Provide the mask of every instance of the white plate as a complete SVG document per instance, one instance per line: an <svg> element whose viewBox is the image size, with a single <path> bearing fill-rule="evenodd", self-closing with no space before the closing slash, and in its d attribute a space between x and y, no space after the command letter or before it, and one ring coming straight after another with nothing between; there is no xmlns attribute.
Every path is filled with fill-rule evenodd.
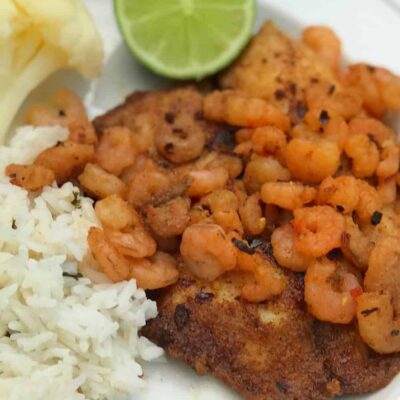
<svg viewBox="0 0 400 400"><path fill-rule="evenodd" d="M343 40L346 58L384 65L400 73L400 53L397 49L397 39L400 34L400 0L273 0L267 1L259 0L258 25L266 19L272 19L282 28L291 35L298 35L302 27L309 24L327 24L333 27ZM60 73L50 79L31 96L27 103L42 101L59 87L68 86L80 93L84 98L91 116L96 116L121 102L125 96L134 90L141 90L169 86L168 82L148 72L132 58L123 43L114 20L111 0L84 0L94 17L104 39L106 54L106 61L103 74L98 81L88 84L72 73ZM187 367L175 361L169 360L163 363L145 365L145 374L148 384L148 388L134 397L135 400L237 400L241 398L210 376L200 377ZM400 400L400 375L392 384L378 393L367 396L352 397L351 400Z"/></svg>

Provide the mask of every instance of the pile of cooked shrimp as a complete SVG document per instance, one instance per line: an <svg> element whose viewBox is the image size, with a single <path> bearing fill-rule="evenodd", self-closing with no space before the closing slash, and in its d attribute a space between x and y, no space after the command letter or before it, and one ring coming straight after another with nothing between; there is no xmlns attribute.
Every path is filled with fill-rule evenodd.
<svg viewBox="0 0 400 400"><path fill-rule="evenodd" d="M175 283L179 276L178 260L183 259L185 267L196 277L210 281L233 269L245 271L254 278L242 286L242 299L251 302L261 302L283 293L288 282L285 269L305 274L304 296L310 313L319 320L346 325L357 318L360 333L365 342L377 352L386 353L400 351L400 321L396 318L400 309L400 221L397 186L400 182L399 167L399 148L394 131L380 120L387 110L400 109L400 78L385 69L357 63L340 72L340 43L330 29L313 27L305 30L302 40L332 67L342 85L340 90L317 80L305 91L306 111L302 121L294 126L288 114L262 98L256 98L237 91L213 91L203 98L203 118L237 127L235 134L236 146L232 154L205 150L204 137L193 133L181 138L169 160L176 166L168 169L153 160L148 149L160 147L149 138L137 136L125 127L110 128L98 139L79 98L67 89L59 92L54 99L55 107L36 106L28 112L28 123L35 125L61 124L71 130L68 140L42 152L31 165L8 165L6 172L13 183L35 192L56 180L59 184L77 178L82 190L97 199L95 211L104 229L92 228L88 235L89 246L101 270L114 282L134 278L140 287L147 289L161 288Z"/></svg>

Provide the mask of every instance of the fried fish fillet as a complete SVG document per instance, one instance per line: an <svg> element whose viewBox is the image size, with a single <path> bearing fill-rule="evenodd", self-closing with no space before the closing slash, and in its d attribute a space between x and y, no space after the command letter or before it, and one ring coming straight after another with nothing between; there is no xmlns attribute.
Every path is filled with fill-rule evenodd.
<svg viewBox="0 0 400 400"><path fill-rule="evenodd" d="M179 359L190 365L200 374L211 372L249 400L276 400L280 399L315 400L329 399L337 394L363 393L373 391L386 385L400 369L400 354L378 355L368 348L359 336L356 325L335 325L317 321L307 312L303 296L304 283L302 274L288 273L289 282L283 295L265 304L250 304L240 299L243 276L231 273L210 284L186 275L176 285L163 291L157 299L159 311L158 317L148 323L141 333L164 348L171 356Z"/></svg>
<svg viewBox="0 0 400 400"><path fill-rule="evenodd" d="M249 400L319 400L330 398L337 394L370 392L386 385L400 369L400 354L380 355L368 348L359 336L356 324L342 326L317 321L307 312L303 295L304 288L303 275L288 273L288 284L284 294L264 304L250 304L240 299L240 290L246 277L237 273L229 273L211 284L188 275L185 266L181 263L182 277L177 284L157 294L159 315L143 329L143 334L163 347L170 355L187 363L199 373L211 372ZM220 77L220 87L236 89L267 98L292 114L292 119L296 121L296 115L304 106L304 91L313 81L322 80L340 87L329 68L319 60L311 50L295 43L269 22L262 29L238 61ZM230 128L207 122L202 117L202 95L195 86L163 91L134 93L120 106L93 121L99 134L108 127L119 125L129 127L133 132L152 138L162 126L178 114L190 119L194 127L204 129L210 145L223 144L221 151L229 149L234 143Z"/></svg>
<svg viewBox="0 0 400 400"><path fill-rule="evenodd" d="M304 113L304 91L313 83L320 81L334 85L339 90L341 86L331 69L308 47L290 38L271 22L266 22L236 62L220 77L219 81L221 88L238 90L255 96L264 98L277 105L285 112L289 113L293 120L297 120L297 113Z"/></svg>

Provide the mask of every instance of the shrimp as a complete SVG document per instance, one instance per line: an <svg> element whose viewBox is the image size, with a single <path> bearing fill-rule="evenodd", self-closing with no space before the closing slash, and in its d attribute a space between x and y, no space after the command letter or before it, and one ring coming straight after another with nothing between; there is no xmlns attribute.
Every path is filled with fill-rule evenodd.
<svg viewBox="0 0 400 400"><path fill-rule="evenodd" d="M242 173L243 169L243 163L241 159L236 155L224 154L216 154L216 157L210 160L203 165L203 168L211 170L218 168L225 168L227 171L230 179L234 179L238 177Z"/></svg>
<svg viewBox="0 0 400 400"><path fill-rule="evenodd" d="M264 127L256 128L251 138L252 146L256 154L263 156L267 156L271 155L276 157L281 163L285 163L285 151L287 143L286 137L285 133L281 130L275 127L271 126Z"/></svg>
<svg viewBox="0 0 400 400"><path fill-rule="evenodd" d="M382 146L381 156L381 160L378 165L376 170L376 174L379 178L384 179L390 178L398 172L399 168L399 149L394 141L388 140L383 143Z"/></svg>
<svg viewBox="0 0 400 400"><path fill-rule="evenodd" d="M69 140L77 143L86 144L97 144L97 137L95 131L86 114L84 106L78 95L68 89L62 89L56 93L53 99L56 108L49 106L38 105L31 107L27 114L27 123L34 126L59 125L68 128L70 132Z"/></svg>
<svg viewBox="0 0 400 400"><path fill-rule="evenodd" d="M77 176L82 171L85 166L93 157L94 153L93 145L81 144L70 141L65 141L67 142L60 143L53 147L46 149L38 155L34 161L33 165L41 166L51 170L54 172L57 183L61 184Z"/></svg>
<svg viewBox="0 0 400 400"><path fill-rule="evenodd" d="M395 140L395 135L394 131L382 123L381 121L374 118L358 117L359 118L354 118L349 122L350 133L355 135L360 134L370 137L374 141L380 146L382 147L385 142L389 141L394 142Z"/></svg>
<svg viewBox="0 0 400 400"><path fill-rule="evenodd" d="M136 155L135 149L131 140L132 133L128 128L122 127L113 127L104 131L102 136L96 149L94 162L106 171L117 176L121 175L122 171L134 163Z"/></svg>
<svg viewBox="0 0 400 400"><path fill-rule="evenodd" d="M319 82L308 87L305 94L306 98L306 103L309 110L317 110L317 113L326 112L330 118L337 117L342 117L347 120L359 114L362 109L362 99L357 90L348 89L345 91L337 91L335 87L326 82Z"/></svg>
<svg viewBox="0 0 400 400"><path fill-rule="evenodd" d="M130 270L129 263L108 240L102 230L98 228L92 227L89 231L87 239L89 247L95 259L103 271L111 281L118 282L129 278Z"/></svg>
<svg viewBox="0 0 400 400"><path fill-rule="evenodd" d="M322 138L315 140L295 138L288 143L286 150L286 163L292 177L297 178L306 183L318 183L327 177L335 174L340 164L340 158L341 152L336 144Z"/></svg>
<svg viewBox="0 0 400 400"><path fill-rule="evenodd" d="M355 223L351 217L347 216L345 218L345 230L346 240L342 241L341 249L346 258L352 261L353 264L358 268L365 271L367 269L369 256L373 248L373 244L369 237L360 230L359 226Z"/></svg>
<svg viewBox="0 0 400 400"><path fill-rule="evenodd" d="M147 222L153 231L158 235L162 237L174 237L182 234L189 223L189 215L190 201L188 198L178 197L158 207L149 207L147 210Z"/></svg>
<svg viewBox="0 0 400 400"><path fill-rule="evenodd" d="M189 172L189 176L192 180L191 184L186 193L191 197L200 197L209 193L217 189L225 187L229 179L229 175L226 169L221 167L210 170L202 170Z"/></svg>
<svg viewBox="0 0 400 400"><path fill-rule="evenodd" d="M339 211L345 214L351 213L356 207L359 201L359 191L358 180L351 176L341 176L336 178L328 177L322 181L319 187L317 197L316 199L318 204L323 205L330 205L334 207Z"/></svg>
<svg viewBox="0 0 400 400"><path fill-rule="evenodd" d="M357 317L359 332L363 340L374 350L379 353L387 354L400 351L400 321L395 316L393 305L391 303L391 297L389 293L385 292L377 292L365 293L356 298L357 306Z"/></svg>
<svg viewBox="0 0 400 400"><path fill-rule="evenodd" d="M306 125L310 128L311 128L312 132L323 132L323 131L330 119L334 118L336 118L329 114L327 110L322 110L319 108L314 108L309 110L308 110L304 116L304 121ZM335 117L337 118L341 118L339 117Z"/></svg>
<svg viewBox="0 0 400 400"><path fill-rule="evenodd" d="M154 170L137 172L129 182L127 198L128 202L135 207L142 207L151 202L158 196L170 190L171 186L171 178L165 172Z"/></svg>
<svg viewBox="0 0 400 400"><path fill-rule="evenodd" d="M333 142L337 145L340 150L344 149L346 141L350 133L349 127L345 120L341 117L331 117L324 128L323 132L326 139Z"/></svg>
<svg viewBox="0 0 400 400"><path fill-rule="evenodd" d="M350 66L344 77L345 83L350 86L358 89L362 97L364 106L369 113L378 118L382 117L385 111L385 105L377 83L374 78L372 73L367 65L363 64L355 64Z"/></svg>
<svg viewBox="0 0 400 400"><path fill-rule="evenodd" d="M296 249L294 245L294 232L292 227L289 223L274 230L271 237L271 241L274 257L278 263L280 265L296 272L304 272L313 260L313 258L302 255Z"/></svg>
<svg viewBox="0 0 400 400"><path fill-rule="evenodd" d="M334 262L325 258L320 260L316 260L308 266L305 276L305 282L304 297L308 307L308 311L319 320L324 321L341 324L347 324L351 322L356 315L356 295L363 292L356 276L349 272L345 271L340 271L338 267Z"/></svg>
<svg viewBox="0 0 400 400"><path fill-rule="evenodd" d="M6 175L11 178L10 183L23 188L29 191L36 191L41 189L46 186L50 186L55 180L55 175L52 170L42 166L34 165L25 165L11 164L6 167L5 172Z"/></svg>
<svg viewBox="0 0 400 400"><path fill-rule="evenodd" d="M216 222L212 220L210 212L207 208L203 208L202 204L197 204L191 208L189 214L189 225L197 224L202 223L213 223Z"/></svg>
<svg viewBox="0 0 400 400"><path fill-rule="evenodd" d="M130 259L130 278L135 279L139 288L150 290L160 289L171 285L177 282L179 275L176 260L169 254L161 252L157 252L154 256L149 259Z"/></svg>
<svg viewBox="0 0 400 400"><path fill-rule="evenodd" d="M251 138L255 130L247 128L243 128L238 130L235 133L235 142L239 144L251 141Z"/></svg>
<svg viewBox="0 0 400 400"><path fill-rule="evenodd" d="M383 206L382 201L376 189L365 181L362 180L358 180L359 200L355 210L359 219L364 222L369 221L375 211L379 211Z"/></svg>
<svg viewBox="0 0 400 400"><path fill-rule="evenodd" d="M303 31L302 40L305 44L314 50L330 67L334 71L338 70L341 53L341 44L339 39L333 31L329 28L322 26L310 26Z"/></svg>
<svg viewBox="0 0 400 400"><path fill-rule="evenodd" d="M133 226L142 226L142 222L140 217L136 211L118 194L113 194L105 198L96 202L95 207L95 211L96 215L102 224L103 226L116 230L122 230L125 228Z"/></svg>
<svg viewBox="0 0 400 400"><path fill-rule="evenodd" d="M392 110L400 110L400 77L392 73L388 70L384 68L375 68L372 73L374 79L377 84L385 105L387 109Z"/></svg>
<svg viewBox="0 0 400 400"><path fill-rule="evenodd" d="M356 178L364 178L372 176L375 172L379 162L379 151L374 141L372 141L369 137L362 134L354 134L347 139L344 150L345 154L352 160L352 172Z"/></svg>
<svg viewBox="0 0 400 400"><path fill-rule="evenodd" d="M218 189L205 196L201 199L200 204L208 207L211 211L213 213L221 211L237 211L239 207L239 201L236 195L232 191L225 189Z"/></svg>
<svg viewBox="0 0 400 400"><path fill-rule="evenodd" d="M234 246L220 226L215 224L198 223L187 227L183 234L180 249L181 254L189 270L196 276L202 279L211 281L215 279L226 271L235 268L237 261L236 251Z"/></svg>
<svg viewBox="0 0 400 400"><path fill-rule="evenodd" d="M400 280L400 250L399 246L400 242L400 238L391 236L382 236L378 241L369 256L368 267L364 280L365 289L370 292L378 292L384 290L390 294L396 312L400 312L400 294L399 290Z"/></svg>
<svg viewBox="0 0 400 400"><path fill-rule="evenodd" d="M94 164L88 163L85 167L84 171L79 175L78 179L82 187L93 195L99 198L105 198L113 194L116 194L124 198L126 194L127 190L127 185L121 180L117 177L105 171L100 167Z"/></svg>
<svg viewBox="0 0 400 400"><path fill-rule="evenodd" d="M262 186L261 193L261 198L264 203L277 205L282 208L292 210L303 207L304 205L313 201L316 196L317 192L316 188L309 187L297 182L267 182Z"/></svg>
<svg viewBox="0 0 400 400"><path fill-rule="evenodd" d="M245 169L243 180L247 190L251 193L258 192L263 184L267 182L284 181L289 181L291 177L289 170L281 165L278 160L271 157L265 157L255 156L248 163Z"/></svg>
<svg viewBox="0 0 400 400"><path fill-rule="evenodd" d="M212 216L215 222L223 228L226 233L235 232L241 235L243 234L243 226L239 216L238 212L233 210L229 210L225 211L220 211L214 212Z"/></svg>
<svg viewBox="0 0 400 400"><path fill-rule="evenodd" d="M387 179L378 179L378 183L377 190L379 196L381 200L383 205L385 205L392 204L396 199L397 193L396 176L393 176Z"/></svg>
<svg viewBox="0 0 400 400"><path fill-rule="evenodd" d="M242 206L240 207L239 212L244 229L245 232L252 235L260 235L264 230L266 226L266 220L263 216L263 211L260 205L260 196L257 192L247 198Z"/></svg>
<svg viewBox="0 0 400 400"><path fill-rule="evenodd" d="M238 255L238 267L239 269L253 273L256 281L255 283L247 283L242 287L241 297L250 302L261 302L270 299L274 296L281 294L285 289L287 281L285 276L277 267L273 262L257 252L253 254L248 254L239 250Z"/></svg>
<svg viewBox="0 0 400 400"><path fill-rule="evenodd" d="M108 241L123 255L135 258L140 258L149 257L155 254L157 248L157 244L150 234L142 227L134 227L132 228L126 228L122 231L118 231L113 229L107 228L104 231Z"/></svg>
<svg viewBox="0 0 400 400"><path fill-rule="evenodd" d="M298 123L300 124L295 125L290 132L290 136L292 139L297 138L309 140L315 140L320 136L319 133L312 129L311 128L308 124L302 123Z"/></svg>
<svg viewBox="0 0 400 400"><path fill-rule="evenodd" d="M206 143L206 137L205 132L201 125L193 123L193 118L185 114L175 116L173 124L170 124L166 122L158 129L155 135L155 145L159 153L168 160L176 164L179 164L194 160L199 157L203 150Z"/></svg>
<svg viewBox="0 0 400 400"><path fill-rule="evenodd" d="M245 94L233 91L216 91L206 96L204 103L204 113L206 118L212 121L223 122L236 126L254 128L269 125L274 126L284 131L288 131L291 125L289 117L275 106L260 98L247 96Z"/></svg>
<svg viewBox="0 0 400 400"><path fill-rule="evenodd" d="M251 141L250 140L245 142L240 143L234 147L233 152L237 155L245 157L250 157L253 151L253 145Z"/></svg>
<svg viewBox="0 0 400 400"><path fill-rule="evenodd" d="M330 250L341 247L342 237L345 227L345 221L343 216L332 208L328 206L315 206L307 208L301 208L294 210L294 217L292 224L295 233L294 240L295 247L298 252L306 256L315 257L321 257L327 254Z"/></svg>

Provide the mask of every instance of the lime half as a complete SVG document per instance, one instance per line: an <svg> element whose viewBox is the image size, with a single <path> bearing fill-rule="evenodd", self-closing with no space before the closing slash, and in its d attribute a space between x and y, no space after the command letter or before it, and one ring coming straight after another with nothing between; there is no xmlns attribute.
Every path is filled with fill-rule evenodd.
<svg viewBox="0 0 400 400"><path fill-rule="evenodd" d="M255 0L114 0L117 20L125 40L130 49L139 60L156 73L170 78L181 79L200 79L221 70L236 58L250 39L255 18Z"/></svg>

